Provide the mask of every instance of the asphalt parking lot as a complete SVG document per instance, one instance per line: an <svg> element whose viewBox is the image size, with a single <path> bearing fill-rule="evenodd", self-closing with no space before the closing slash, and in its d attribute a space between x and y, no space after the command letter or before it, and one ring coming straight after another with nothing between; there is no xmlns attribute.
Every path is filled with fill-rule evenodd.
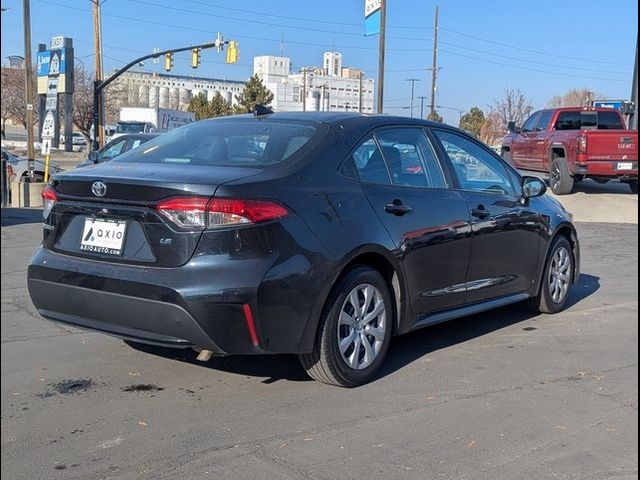
<svg viewBox="0 0 640 480"><path fill-rule="evenodd" d="M193 353L158 349L137 350L116 339L42 321L31 304L25 285L26 265L41 236L38 210L2 210L2 291L2 475L11 479L58 478L301 478L602 479L630 479L638 477L638 223L592 221L577 223L583 250L582 277L572 293L568 310L555 316L534 316L518 305L433 327L395 340L379 379L368 385L352 390L330 387L308 380L295 357L216 358L204 364L196 362ZM637 220L637 197L612 190L613 199L635 205Z"/></svg>

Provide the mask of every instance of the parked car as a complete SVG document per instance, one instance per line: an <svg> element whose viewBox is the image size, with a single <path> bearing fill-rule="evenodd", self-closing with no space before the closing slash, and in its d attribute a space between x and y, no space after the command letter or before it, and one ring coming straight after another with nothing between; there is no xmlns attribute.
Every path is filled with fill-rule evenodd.
<svg viewBox="0 0 640 480"><path fill-rule="evenodd" d="M73 132L72 141L72 145L77 146L86 146L87 142L85 138L81 133L77 132ZM64 144L65 140L65 135L61 134L59 139L60 143L60 144Z"/></svg>
<svg viewBox="0 0 640 480"><path fill-rule="evenodd" d="M200 350L200 360L215 355L297 353L305 370L318 381L352 387L371 380L382 364L392 336L524 300L537 312L556 313L565 307L571 285L579 277L579 243L571 217L556 200L544 194L546 187L540 178L522 176L485 145L460 130L442 124L400 117L329 113L279 113L270 115L230 117L196 122L171 131L105 164L58 174L44 193L44 240L29 263L28 282L31 299L42 316L58 322L107 333L134 342Z"/></svg>
<svg viewBox="0 0 640 480"><path fill-rule="evenodd" d="M633 193L638 194L638 131L627 130L622 115L618 110L607 108L581 108L575 107L544 110L533 113L520 128L510 124L510 133L504 138L502 146L502 156L520 170L548 174L550 186L554 193L560 195L572 193L574 182L589 178L604 184L612 179L617 179L628 184Z"/></svg>
<svg viewBox="0 0 640 480"><path fill-rule="evenodd" d="M129 134L120 136L107 143L99 150L90 152L87 159L75 166L77 168L84 167L111 160L124 153L137 147L158 136L160 133L142 133L140 134Z"/></svg>
<svg viewBox="0 0 640 480"><path fill-rule="evenodd" d="M28 160L23 157L19 157L2 148L1 151L2 159L6 160L10 168L10 175L13 175L17 181L19 181L28 177ZM39 182L44 181L45 164L44 160L36 159L34 161L34 181ZM57 164L50 164L50 174L62 171L62 170Z"/></svg>

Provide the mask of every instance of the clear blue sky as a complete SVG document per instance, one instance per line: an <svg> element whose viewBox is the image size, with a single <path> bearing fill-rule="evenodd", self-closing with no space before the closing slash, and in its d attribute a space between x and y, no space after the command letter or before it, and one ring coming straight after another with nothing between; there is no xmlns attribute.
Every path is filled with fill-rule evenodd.
<svg viewBox="0 0 640 480"><path fill-rule="evenodd" d="M437 103L447 122L457 124L458 112L476 105L484 109L508 87L521 89L537 107L543 107L550 97L574 87L587 87L610 98L629 98L637 35L637 2L630 0L601 1L553 0L522 1L422 0L388 0L388 17L385 110L390 113L407 115L410 98L409 77L422 79L416 85L416 95L429 96L430 80L425 68L431 65L432 22L436 2L440 7L439 79ZM342 52L345 65L364 69L369 77L377 73L377 37L363 37L363 0L271 0L105 0L102 7L105 71L120 66L135 57L152 51L156 47L162 49L212 41L219 30L226 38L239 40L241 56L239 64L229 66L224 63L224 55L205 51L201 68L195 71L190 68L190 53L176 57L174 73L244 80L251 74L253 55L280 54L282 37L286 56L291 57L294 68L321 64L322 52L334 49ZM52 35L61 34L75 39L76 56L93 69L93 27L90 0L31 0L33 44L48 43ZM2 6L9 9L2 13L1 53L4 60L8 55L23 55L21 0L2 0ZM160 70L162 66L147 63L144 68Z"/></svg>

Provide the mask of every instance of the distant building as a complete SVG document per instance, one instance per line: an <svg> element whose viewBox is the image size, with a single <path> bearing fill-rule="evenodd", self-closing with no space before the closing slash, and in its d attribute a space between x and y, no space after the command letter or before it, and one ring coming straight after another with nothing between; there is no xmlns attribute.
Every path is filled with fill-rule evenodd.
<svg viewBox="0 0 640 480"><path fill-rule="evenodd" d="M7 57L9 61L9 68L13 68L24 69L25 61L24 57L20 56L13 55Z"/></svg>
<svg viewBox="0 0 640 480"><path fill-rule="evenodd" d="M232 105L236 105L235 97L243 90L245 82L241 81L163 74L148 72L134 72L125 72L117 81L122 90L121 106L136 107L151 107L168 108L180 110L186 110L192 98L203 92L209 100L218 93Z"/></svg>
<svg viewBox="0 0 640 480"><path fill-rule="evenodd" d="M272 56L262 56L254 57L254 74L259 76L273 94L274 99L271 105L276 111L347 111L367 113L373 113L374 93L374 79L365 77L362 70L342 66L342 55L338 52L324 52L322 67L306 67L295 73L290 73L291 61L288 57Z"/></svg>

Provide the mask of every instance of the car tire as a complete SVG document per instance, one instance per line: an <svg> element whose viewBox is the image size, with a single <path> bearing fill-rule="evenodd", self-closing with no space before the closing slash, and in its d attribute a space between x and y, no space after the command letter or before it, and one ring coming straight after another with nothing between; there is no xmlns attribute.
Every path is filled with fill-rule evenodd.
<svg viewBox="0 0 640 480"><path fill-rule="evenodd" d="M562 157L557 157L552 161L549 176L549 184L553 193L557 195L566 195L572 193L574 185L574 180L569 169L566 159Z"/></svg>
<svg viewBox="0 0 640 480"><path fill-rule="evenodd" d="M637 195L638 193L638 180L636 179L637 180L633 180L628 183L630 189L632 193Z"/></svg>
<svg viewBox="0 0 640 480"><path fill-rule="evenodd" d="M531 309L537 313L553 314L563 310L568 299L570 287L572 283L574 272L574 260L572 246L565 236L559 235L554 238L546 261L539 292L537 296L528 300L528 304Z"/></svg>
<svg viewBox="0 0 640 480"><path fill-rule="evenodd" d="M395 318L392 298L387 284L382 276L376 270L363 266L356 266L348 271L335 286L326 303L319 324L313 351L299 356L303 368L315 380L332 385L346 387L355 387L369 382L376 374L384 360L390 343Z"/></svg>

